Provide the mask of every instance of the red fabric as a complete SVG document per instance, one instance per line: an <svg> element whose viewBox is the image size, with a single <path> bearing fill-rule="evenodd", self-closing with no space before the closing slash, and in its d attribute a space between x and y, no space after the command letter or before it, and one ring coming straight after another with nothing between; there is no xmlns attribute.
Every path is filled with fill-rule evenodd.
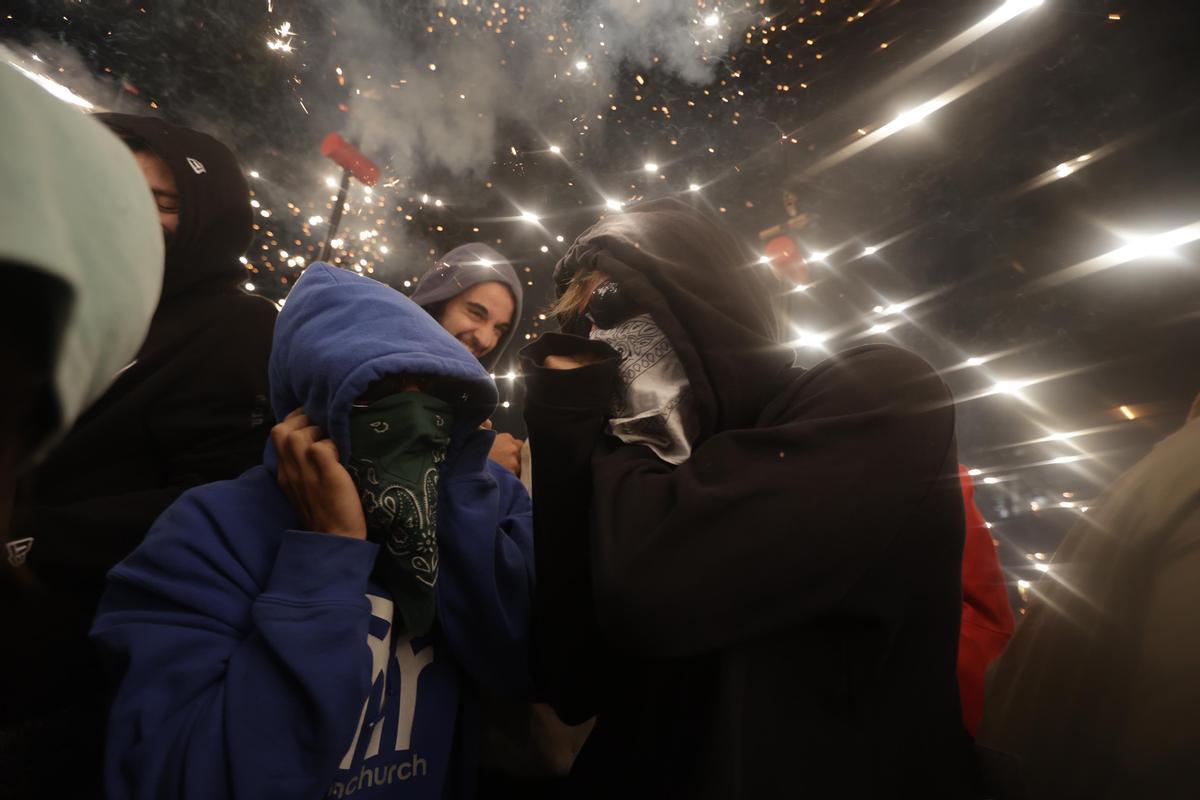
<svg viewBox="0 0 1200 800"><path fill-rule="evenodd" d="M991 534L981 513L973 501L974 485L965 466L959 466L966 518L966 534L962 569L963 603L957 670L964 724L973 737L983 716L984 700L984 677L987 666L1002 653L1014 629L1014 620L1003 575Z"/></svg>

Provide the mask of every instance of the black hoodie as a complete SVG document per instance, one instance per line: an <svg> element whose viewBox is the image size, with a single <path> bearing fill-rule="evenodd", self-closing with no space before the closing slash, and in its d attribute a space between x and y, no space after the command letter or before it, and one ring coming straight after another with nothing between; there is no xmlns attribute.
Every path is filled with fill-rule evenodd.
<svg viewBox="0 0 1200 800"><path fill-rule="evenodd" d="M35 755L45 747L47 759L77 746L63 741L42 742L22 733L21 725L40 725L55 712L80 747L99 748L93 716L85 708L99 683L86 652L86 637L107 571L138 545L156 517L188 487L234 477L260 461L271 423L266 368L276 311L269 301L243 293L244 269L239 260L253 237L248 185L233 153L213 137L152 118L103 113L99 118L134 148L150 149L167 163L179 187L181 209L178 230L168 243L162 297L138 357L79 421L22 488L14 512L9 538L34 538L28 561L32 581L21 590L4 586L6 652L0 683L0 718L6 763L19 758L17 746ZM95 777L88 762L75 771L83 780ZM38 773L36 764L24 763L30 775Z"/></svg>
<svg viewBox="0 0 1200 800"><path fill-rule="evenodd" d="M964 532L950 392L925 362L904 350L883 346L856 347L807 371L792 368L792 351L777 345L776 319L754 258L716 223L676 200L650 202L602 220L575 242L557 269L592 267L614 278L655 320L679 353L697 400L701 433L689 460L673 468L642 446L622 444L604 433L608 401L617 382L617 355L606 344L550 333L521 352L527 387L526 416L532 450L538 591L535 630L540 679L567 723L598 714L597 726L572 772L579 796L726 798L829 797L971 797L975 780L969 738L962 727L955 674ZM592 352L605 360L573 371L540 367L546 355Z"/></svg>

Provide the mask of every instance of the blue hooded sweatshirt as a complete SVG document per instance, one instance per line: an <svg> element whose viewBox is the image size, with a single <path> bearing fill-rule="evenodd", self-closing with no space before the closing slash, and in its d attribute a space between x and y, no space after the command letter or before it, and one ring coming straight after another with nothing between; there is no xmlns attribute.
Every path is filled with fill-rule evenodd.
<svg viewBox="0 0 1200 800"><path fill-rule="evenodd" d="M106 787L110 800L174 798L272 800L335 798L452 798L472 795L478 748L475 686L497 695L529 695L527 651L533 578L530 500L517 478L486 458L495 434L478 428L496 403L496 388L477 360L417 305L380 283L317 262L299 279L278 319L270 365L272 403L278 419L300 406L333 439L344 462L349 453L349 412L353 401L377 378L400 373L443 376L455 385L456 423L439 484L437 623L426 638L391 637L392 600L369 579L379 547L374 543L302 529L301 521L277 485L275 451L268 443L263 463L234 480L203 485L184 494L158 519L142 545L111 572L92 634L122 678L109 723Z"/></svg>

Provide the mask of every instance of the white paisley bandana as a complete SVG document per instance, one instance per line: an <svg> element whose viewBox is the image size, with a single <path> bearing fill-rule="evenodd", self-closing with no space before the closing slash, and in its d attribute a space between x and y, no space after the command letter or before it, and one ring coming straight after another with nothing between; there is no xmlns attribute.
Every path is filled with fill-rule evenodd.
<svg viewBox="0 0 1200 800"><path fill-rule="evenodd" d="M646 445L666 463L677 465L689 458L698 430L698 421L691 389L682 365L666 336L647 313L630 319L610 329L594 329L589 338L603 341L618 351L621 357L619 390L612 404L608 431L625 443Z"/></svg>

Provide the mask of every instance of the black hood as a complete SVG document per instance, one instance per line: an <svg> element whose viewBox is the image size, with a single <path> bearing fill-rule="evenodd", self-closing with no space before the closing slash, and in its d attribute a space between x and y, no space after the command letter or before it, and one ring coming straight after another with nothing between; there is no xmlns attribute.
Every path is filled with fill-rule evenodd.
<svg viewBox="0 0 1200 800"><path fill-rule="evenodd" d="M178 230L167 245L162 299L169 298L202 282L226 283L231 286L244 279L244 268L238 260L251 243L253 219L248 185L236 157L230 149L209 135L150 117L111 113L103 113L95 116L128 143L140 143L163 159L173 174L180 194L180 220Z"/></svg>
<svg viewBox="0 0 1200 800"><path fill-rule="evenodd" d="M781 373L792 365L793 351L780 345L779 319L771 300L770 280L752 253L717 221L675 198L644 202L602 219L578 237L555 269L556 284L566 275L582 269L596 269L615 279L639 306L646 309L670 340L684 366L698 402L701 441L717 431L752 426L777 389Z"/></svg>

